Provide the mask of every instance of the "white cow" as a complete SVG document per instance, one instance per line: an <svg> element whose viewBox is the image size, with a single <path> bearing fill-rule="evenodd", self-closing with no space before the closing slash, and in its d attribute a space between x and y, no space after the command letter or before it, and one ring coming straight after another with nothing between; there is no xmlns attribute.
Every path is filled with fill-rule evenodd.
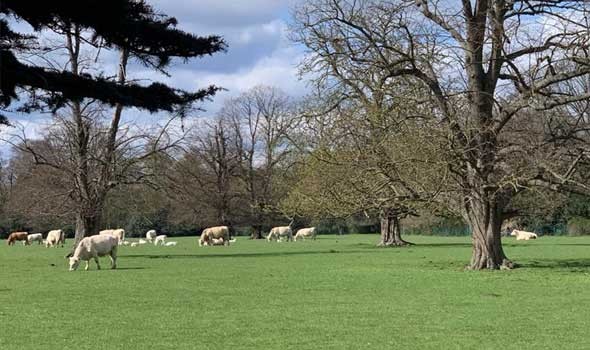
<svg viewBox="0 0 590 350"><path fill-rule="evenodd" d="M138 242L132 242L130 245L130 247L134 247L138 246Z"/></svg>
<svg viewBox="0 0 590 350"><path fill-rule="evenodd" d="M150 230L146 232L146 238L148 242L152 243L155 238L157 237L157 233L156 230Z"/></svg>
<svg viewBox="0 0 590 350"><path fill-rule="evenodd" d="M225 244L225 242L223 238L212 238L210 242L210 245L215 246L220 246Z"/></svg>
<svg viewBox="0 0 590 350"><path fill-rule="evenodd" d="M137 243L141 245L142 244L146 244L149 242L143 239L139 239L139 241Z"/></svg>
<svg viewBox="0 0 590 350"><path fill-rule="evenodd" d="M55 247L59 244L61 244L62 248L65 242L65 235L63 231L64 230L59 229L57 230L53 230L49 231L46 240L46 247L52 246L50 247Z"/></svg>
<svg viewBox="0 0 590 350"><path fill-rule="evenodd" d="M169 241L171 242L167 242L163 245L168 246L176 246L177 244L177 242L175 241Z"/></svg>
<svg viewBox="0 0 590 350"><path fill-rule="evenodd" d="M315 227L311 227L309 228L305 228L298 230L294 237L294 241L297 241L298 238L304 240L306 239L304 238L310 238L314 240L316 239L316 229Z"/></svg>
<svg viewBox="0 0 590 350"><path fill-rule="evenodd" d="M111 260L111 268L115 270L116 266L117 251L119 239L111 235L94 235L82 239L76 248L72 257L69 258L69 270L72 271L76 270L82 260L86 261L85 271L89 269L89 263L90 259L94 259L99 270L100 268L98 257L109 255Z"/></svg>
<svg viewBox="0 0 590 350"><path fill-rule="evenodd" d="M118 244L122 244L122 243L125 239L125 230L123 229L107 229L99 232L99 235L110 235L118 239Z"/></svg>
<svg viewBox="0 0 590 350"><path fill-rule="evenodd" d="M277 240L278 241L282 241L283 237L287 239L287 241L292 241L293 239L293 235L292 231L291 226L279 226L281 227L276 227L272 228L267 236L267 241Z"/></svg>
<svg viewBox="0 0 590 350"><path fill-rule="evenodd" d="M207 228L203 230L199 240L199 246L213 245L212 242L213 239L218 239L216 240L222 239L224 244L228 245L228 247L230 243L229 228L228 226L218 226L214 227Z"/></svg>
<svg viewBox="0 0 590 350"><path fill-rule="evenodd" d="M27 237L28 243L30 244L35 241L39 243L37 244L41 244L43 240L42 235L41 233L37 233L33 234L29 234Z"/></svg>
<svg viewBox="0 0 590 350"><path fill-rule="evenodd" d="M515 236L516 238L516 240L524 240L537 239L538 237L538 235L536 233L524 231L517 230L513 230L510 235L511 236Z"/></svg>
<svg viewBox="0 0 590 350"><path fill-rule="evenodd" d="M159 235L155 238L154 242L154 246L155 244L156 246L160 244L163 245L165 245L167 237L166 235Z"/></svg>

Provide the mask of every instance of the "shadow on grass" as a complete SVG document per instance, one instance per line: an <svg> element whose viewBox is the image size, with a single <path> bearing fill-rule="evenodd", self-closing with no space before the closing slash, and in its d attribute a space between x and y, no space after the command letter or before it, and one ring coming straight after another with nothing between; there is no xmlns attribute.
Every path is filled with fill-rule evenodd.
<svg viewBox="0 0 590 350"><path fill-rule="evenodd" d="M578 243L580 244L574 243L551 243L551 245L566 246L590 246L590 244L584 243Z"/></svg>
<svg viewBox="0 0 590 350"><path fill-rule="evenodd" d="M413 246L419 248L419 247L438 248L459 247L470 247L473 245L470 243L432 243L424 244L418 243Z"/></svg>
<svg viewBox="0 0 590 350"><path fill-rule="evenodd" d="M146 269L145 267L117 267L116 270L141 270Z"/></svg>
<svg viewBox="0 0 590 350"><path fill-rule="evenodd" d="M520 267L527 268L552 269L550 268L590 268L590 259L553 259L551 260L533 261L522 263L521 262Z"/></svg>
<svg viewBox="0 0 590 350"><path fill-rule="evenodd" d="M254 253L237 253L233 254L229 253L225 254L220 253L208 254L169 254L157 255L153 254L133 255L126 255L120 256L126 258L138 258L161 259L174 259L191 258L196 259L219 258L249 258L272 257L306 255L329 254L343 254L366 253L365 251L355 250L338 251L338 250L331 249L324 251L312 251L280 252ZM376 253L381 250L375 249Z"/></svg>

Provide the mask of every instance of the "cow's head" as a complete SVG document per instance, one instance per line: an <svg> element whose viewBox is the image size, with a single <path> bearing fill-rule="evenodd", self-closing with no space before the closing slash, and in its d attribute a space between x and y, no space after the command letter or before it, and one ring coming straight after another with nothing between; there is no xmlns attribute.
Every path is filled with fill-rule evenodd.
<svg viewBox="0 0 590 350"><path fill-rule="evenodd" d="M78 267L80 263L80 259L76 257L70 257L69 260L69 271L75 271Z"/></svg>

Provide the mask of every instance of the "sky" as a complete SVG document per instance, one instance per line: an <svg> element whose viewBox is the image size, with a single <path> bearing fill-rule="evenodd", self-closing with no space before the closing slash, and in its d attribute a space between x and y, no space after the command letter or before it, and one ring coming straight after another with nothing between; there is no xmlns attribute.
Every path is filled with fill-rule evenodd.
<svg viewBox="0 0 590 350"><path fill-rule="evenodd" d="M297 0L149 0L148 2L158 11L178 19L178 28L201 36L214 35L221 35L229 46L227 52L192 60L185 64L177 59L168 70L171 76L167 77L136 64L131 63L127 73L129 78L141 78L143 83L154 81L160 81L175 87L191 91L213 84L227 89L217 94L211 102L205 102L202 107L206 110L199 117L213 116L226 99L261 84L279 87L288 94L297 97L304 95L306 90L305 82L299 79L297 73L297 63L302 59L303 51L287 39L287 26L290 10ZM28 136L35 137L51 116L38 114L30 115L8 113L10 120L23 126ZM117 52L102 52L100 59L100 67L106 74L115 74L117 65ZM125 112L130 119L141 119L147 122L156 120L162 117L140 110L130 109ZM23 24L18 24L18 29L27 30ZM1 134L10 130L0 130Z"/></svg>
<svg viewBox="0 0 590 350"><path fill-rule="evenodd" d="M294 0L250 0L246 1L226 0L153 0L149 2L157 9L178 19L180 29L201 35L221 35L228 44L228 51L192 61L186 65L178 64L171 71L172 75L171 84L189 90L211 84L219 85L229 90L216 96L214 104L206 109L215 109L225 97L234 95L260 84L278 86L290 94L298 96L305 92L305 84L298 79L296 65L301 58L302 50L288 40L286 24L289 19L289 8L294 4Z"/></svg>

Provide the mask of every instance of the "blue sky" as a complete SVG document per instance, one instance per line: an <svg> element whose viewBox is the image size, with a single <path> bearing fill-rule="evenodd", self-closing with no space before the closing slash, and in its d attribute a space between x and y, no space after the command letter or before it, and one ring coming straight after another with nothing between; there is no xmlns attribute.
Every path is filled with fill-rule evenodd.
<svg viewBox="0 0 590 350"><path fill-rule="evenodd" d="M212 115L217 111L225 99L238 94L260 84L277 86L292 96L301 96L305 94L305 83L298 79L296 66L303 54L302 48L294 46L287 38L286 25L289 19L290 8L299 0L147 0L157 10L178 19L179 28L198 35L221 35L228 43L228 51L204 58L191 60L187 65L177 60L169 69L170 77L150 71L137 64L131 64L128 73L130 78L141 78L146 84L150 81L161 81L176 87L192 91L213 83L228 90L218 94L212 102L206 102L203 107L207 110L201 116ZM10 119L23 125L28 134L34 135L50 117L46 115L23 115L9 114ZM100 70L113 75L116 71L117 53L102 52L100 60ZM148 112L131 109L125 111L130 118L141 118L146 122L159 119L158 115L150 116ZM18 25L19 30L27 27Z"/></svg>

